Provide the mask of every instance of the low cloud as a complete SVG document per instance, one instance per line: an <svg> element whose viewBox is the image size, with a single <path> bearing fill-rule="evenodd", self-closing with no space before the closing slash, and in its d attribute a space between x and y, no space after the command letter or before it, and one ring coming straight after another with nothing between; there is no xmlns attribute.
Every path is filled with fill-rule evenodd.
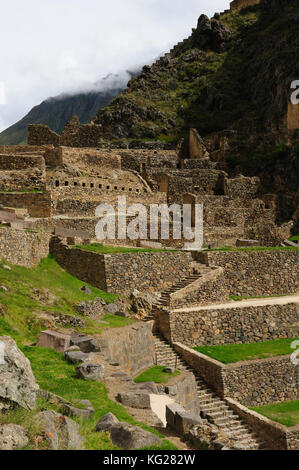
<svg viewBox="0 0 299 470"><path fill-rule="evenodd" d="M0 104L0 131L22 118L32 107L49 97L64 93L71 94L80 91L99 90L112 86L125 85L130 77L126 70L136 69L136 64L146 64L168 51L170 47L190 34L192 27L196 26L198 16L202 13L213 15L215 11L221 11L228 7L229 0L211 0L207 2L203 0L143 0L74 0L11 0L1 4L2 23L0 31L1 62L6 65L1 68L0 82L4 88L3 104Z"/></svg>

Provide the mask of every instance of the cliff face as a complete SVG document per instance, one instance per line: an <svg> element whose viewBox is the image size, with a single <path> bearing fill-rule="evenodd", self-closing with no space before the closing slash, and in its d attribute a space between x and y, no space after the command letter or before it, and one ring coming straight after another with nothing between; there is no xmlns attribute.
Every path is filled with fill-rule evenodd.
<svg viewBox="0 0 299 470"><path fill-rule="evenodd" d="M297 59L299 47L298 25L299 21L299 0L264 0L259 4L237 12L230 12L210 20L202 14L190 37L181 43L150 67L144 67L140 76L131 80L127 89L96 115L95 122L102 123L105 137L109 140L122 138L137 139L158 139L177 141L179 137L184 136L188 128L195 127L201 135L230 127L236 129L248 129L252 132L267 132L281 129L283 119L286 114L291 81L299 78L299 65Z"/></svg>

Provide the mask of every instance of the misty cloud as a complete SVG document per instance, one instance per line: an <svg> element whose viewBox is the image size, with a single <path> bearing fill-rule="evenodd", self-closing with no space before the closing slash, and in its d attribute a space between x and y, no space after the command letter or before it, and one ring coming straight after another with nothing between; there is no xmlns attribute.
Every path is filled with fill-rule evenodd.
<svg viewBox="0 0 299 470"><path fill-rule="evenodd" d="M202 13L213 15L215 11L221 11L228 7L230 0L187 0L89 0L11 0L1 3L0 55L2 64L0 78L4 91L0 92L0 131L21 118L34 106L49 97L65 93L69 94L81 91L95 91L111 85L126 84L130 77L126 70L133 70L141 64L151 63L154 59L168 51L171 46L189 35L192 27L196 26L198 16ZM107 77L104 81L101 77Z"/></svg>

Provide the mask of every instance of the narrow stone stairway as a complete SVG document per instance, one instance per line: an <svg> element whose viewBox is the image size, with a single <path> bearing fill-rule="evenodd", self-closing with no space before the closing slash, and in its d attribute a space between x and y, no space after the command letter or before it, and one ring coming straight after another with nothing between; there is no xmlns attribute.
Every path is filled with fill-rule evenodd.
<svg viewBox="0 0 299 470"><path fill-rule="evenodd" d="M167 307L170 302L170 296L171 294L180 290L202 277L206 274L211 271L211 268L197 262L193 262L193 273L186 277L181 279L170 287L161 292L161 296L159 300L153 305L153 309L143 320L148 321L154 319L154 311L155 307Z"/></svg>
<svg viewBox="0 0 299 470"><path fill-rule="evenodd" d="M261 450L265 449L265 444L259 437L251 431L243 420L228 406L224 400L218 396L209 386L184 360L164 338L156 334L155 336L155 347L156 361L157 365L163 365L177 368L179 370L185 370L193 373L196 379L198 392L201 415L220 429L228 434L232 437L247 450Z"/></svg>

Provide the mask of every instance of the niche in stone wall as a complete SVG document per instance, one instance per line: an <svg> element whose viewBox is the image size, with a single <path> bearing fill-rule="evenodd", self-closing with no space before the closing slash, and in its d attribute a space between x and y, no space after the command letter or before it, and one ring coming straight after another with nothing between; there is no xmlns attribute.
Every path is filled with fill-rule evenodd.
<svg viewBox="0 0 299 470"><path fill-rule="evenodd" d="M160 181L159 187L159 191L168 194L169 184L169 179L168 175L162 175Z"/></svg>

